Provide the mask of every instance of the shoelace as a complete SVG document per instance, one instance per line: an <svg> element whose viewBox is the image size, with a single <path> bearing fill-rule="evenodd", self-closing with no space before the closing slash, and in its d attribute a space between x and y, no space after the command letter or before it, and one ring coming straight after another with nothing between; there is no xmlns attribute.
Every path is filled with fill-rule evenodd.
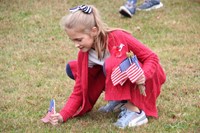
<svg viewBox="0 0 200 133"><path fill-rule="evenodd" d="M130 112L126 109L125 109L119 114L121 114L121 118L119 118L118 122L122 124L122 126L124 126L128 123L127 122L129 122L129 120L127 121L127 116L132 112Z"/></svg>
<svg viewBox="0 0 200 133"><path fill-rule="evenodd" d="M123 117L126 113L127 109L124 107L122 107L121 110L120 114L118 115L118 119L119 118Z"/></svg>
<svg viewBox="0 0 200 133"><path fill-rule="evenodd" d="M150 2L150 0L145 0L145 4L146 3Z"/></svg>
<svg viewBox="0 0 200 133"><path fill-rule="evenodd" d="M131 9L135 7L135 5L134 1L127 1L125 5L127 8Z"/></svg>
<svg viewBox="0 0 200 133"><path fill-rule="evenodd" d="M135 3L132 1L128 1L127 0L126 5L131 6Z"/></svg>

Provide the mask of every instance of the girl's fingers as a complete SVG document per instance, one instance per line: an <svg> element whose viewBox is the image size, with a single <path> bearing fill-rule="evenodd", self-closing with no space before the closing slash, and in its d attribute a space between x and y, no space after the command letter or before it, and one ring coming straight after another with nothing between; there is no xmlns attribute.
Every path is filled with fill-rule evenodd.
<svg viewBox="0 0 200 133"><path fill-rule="evenodd" d="M139 86L140 92L142 95L146 96L145 87L146 86Z"/></svg>
<svg viewBox="0 0 200 133"><path fill-rule="evenodd" d="M56 114L52 114L50 117L50 122L52 125L56 125L60 122L62 122L62 118L60 114L58 113Z"/></svg>
<svg viewBox="0 0 200 133"><path fill-rule="evenodd" d="M56 122L50 122L51 124L55 126L56 125L58 124L58 121L54 121Z"/></svg>
<svg viewBox="0 0 200 133"><path fill-rule="evenodd" d="M51 117L57 117L61 114L57 113L56 114L52 114Z"/></svg>
<svg viewBox="0 0 200 133"><path fill-rule="evenodd" d="M50 123L53 125L57 125L58 123L58 119L54 118L52 118L51 120L50 118Z"/></svg>

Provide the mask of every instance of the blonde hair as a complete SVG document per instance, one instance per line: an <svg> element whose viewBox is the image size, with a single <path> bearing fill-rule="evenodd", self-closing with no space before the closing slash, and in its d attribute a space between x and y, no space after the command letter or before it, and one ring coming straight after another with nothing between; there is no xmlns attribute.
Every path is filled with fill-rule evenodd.
<svg viewBox="0 0 200 133"><path fill-rule="evenodd" d="M83 12L84 11L78 10L77 11L70 13L70 14L63 17L60 22L61 27L66 31L69 29L71 29L75 30L79 32L88 33L89 30L90 32L92 28L95 27L99 30L98 31L97 35L94 40L94 48L98 55L98 58L101 59L103 58L108 44L107 39L108 32L112 30L102 21L102 20L98 11L93 5L90 5L88 6L92 8L92 12L88 14Z"/></svg>

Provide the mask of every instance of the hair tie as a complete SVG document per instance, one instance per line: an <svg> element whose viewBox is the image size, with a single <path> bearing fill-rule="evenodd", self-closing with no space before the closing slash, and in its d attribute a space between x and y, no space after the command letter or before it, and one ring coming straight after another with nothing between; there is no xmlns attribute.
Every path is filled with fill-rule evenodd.
<svg viewBox="0 0 200 133"><path fill-rule="evenodd" d="M85 13L88 14L90 14L92 12L92 8L89 6L83 5L79 5L81 6L77 6L70 9L71 12L75 12L79 10L80 10Z"/></svg>

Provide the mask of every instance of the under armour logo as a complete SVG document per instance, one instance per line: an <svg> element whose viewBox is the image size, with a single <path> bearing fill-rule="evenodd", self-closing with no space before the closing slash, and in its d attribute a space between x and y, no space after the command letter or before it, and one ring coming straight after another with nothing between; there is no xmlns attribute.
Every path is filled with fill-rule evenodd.
<svg viewBox="0 0 200 133"><path fill-rule="evenodd" d="M122 49L125 45L121 43L118 47L118 51L121 51Z"/></svg>
<svg viewBox="0 0 200 133"><path fill-rule="evenodd" d="M121 43L119 46L115 46L113 47L114 51L114 55L117 57L121 57L122 55L121 50L122 52L122 50L125 45Z"/></svg>

